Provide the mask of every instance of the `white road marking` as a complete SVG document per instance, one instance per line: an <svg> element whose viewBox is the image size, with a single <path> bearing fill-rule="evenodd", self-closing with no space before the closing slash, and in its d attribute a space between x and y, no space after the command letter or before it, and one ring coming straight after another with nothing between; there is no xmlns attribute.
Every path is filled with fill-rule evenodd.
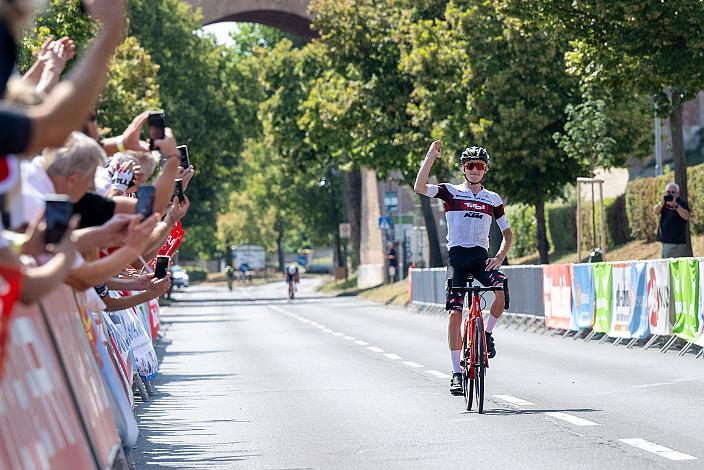
<svg viewBox="0 0 704 470"><path fill-rule="evenodd" d="M575 425L580 426L597 426L601 424L594 422L563 412L548 412L545 414L555 418L563 420Z"/></svg>
<svg viewBox="0 0 704 470"><path fill-rule="evenodd" d="M373 352L380 353L384 352L384 350L380 348L374 346L370 346L366 348Z"/></svg>
<svg viewBox="0 0 704 470"><path fill-rule="evenodd" d="M337 332L333 332L333 336L337 336L338 337L343 336L343 333Z"/></svg>
<svg viewBox="0 0 704 470"><path fill-rule="evenodd" d="M662 383L656 383L637 385L633 387L636 388L647 388L666 385L671 385L674 383L670 382L664 382Z"/></svg>
<svg viewBox="0 0 704 470"><path fill-rule="evenodd" d="M322 330L327 328L327 327L321 324L318 324L317 327L318 328Z"/></svg>
<svg viewBox="0 0 704 470"><path fill-rule="evenodd" d="M403 364L410 367L415 368L420 368L424 367L423 365L416 362L410 361L404 361Z"/></svg>
<svg viewBox="0 0 704 470"><path fill-rule="evenodd" d="M350 341L355 340L355 338L351 336L344 336L343 339L346 340Z"/></svg>
<svg viewBox="0 0 704 470"><path fill-rule="evenodd" d="M636 447L640 449L671 460L693 460L697 459L696 457L676 451L660 445L638 438L633 438L629 439L620 439L621 442Z"/></svg>
<svg viewBox="0 0 704 470"><path fill-rule="evenodd" d="M354 342L359 345L364 346L368 345L368 343L364 341L360 340L358 340Z"/></svg>
<svg viewBox="0 0 704 470"><path fill-rule="evenodd" d="M450 378L450 375L446 374L436 370L426 370L427 373L436 377L443 378Z"/></svg>
<svg viewBox="0 0 704 470"><path fill-rule="evenodd" d="M333 330L332 330L328 328L323 328L322 331L326 333L333 333Z"/></svg>
<svg viewBox="0 0 704 470"><path fill-rule="evenodd" d="M524 400L510 395L493 395L493 397L505 401L514 405L521 406L523 406L534 405L534 403Z"/></svg>
<svg viewBox="0 0 704 470"><path fill-rule="evenodd" d="M398 360L402 359L401 357L395 354L391 353L383 354L386 355L384 356L392 360Z"/></svg>

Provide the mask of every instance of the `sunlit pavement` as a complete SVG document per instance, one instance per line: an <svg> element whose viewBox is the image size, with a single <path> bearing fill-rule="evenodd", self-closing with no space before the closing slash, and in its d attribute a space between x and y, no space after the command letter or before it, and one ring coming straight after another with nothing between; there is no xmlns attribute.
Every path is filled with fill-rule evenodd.
<svg viewBox="0 0 704 470"><path fill-rule="evenodd" d="M498 354L488 369L486 414L463 411L463 399L448 394L449 370L445 318L346 298L330 298L314 292L314 280L304 280L296 302L287 303L285 282L236 289L231 293L224 287L193 286L174 294L179 301L163 311L166 341L159 346L164 355L159 376L154 383L158 395L138 409L141 437L133 456L138 468L445 468L464 467L500 469L536 468L701 468L704 451L704 361L686 357L541 335L497 327L495 332Z"/></svg>

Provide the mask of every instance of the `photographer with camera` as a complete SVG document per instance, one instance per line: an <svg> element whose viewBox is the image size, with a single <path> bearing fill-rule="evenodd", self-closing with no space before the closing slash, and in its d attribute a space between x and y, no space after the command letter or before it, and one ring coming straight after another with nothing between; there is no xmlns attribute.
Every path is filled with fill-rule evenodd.
<svg viewBox="0 0 704 470"><path fill-rule="evenodd" d="M688 222L690 215L690 209L687 202L680 197L679 186L673 182L666 185L663 200L654 206L653 211L660 216L657 236L657 240L662 243L662 247L661 258L670 258L687 257L692 256L691 248L687 245L687 232L689 229Z"/></svg>

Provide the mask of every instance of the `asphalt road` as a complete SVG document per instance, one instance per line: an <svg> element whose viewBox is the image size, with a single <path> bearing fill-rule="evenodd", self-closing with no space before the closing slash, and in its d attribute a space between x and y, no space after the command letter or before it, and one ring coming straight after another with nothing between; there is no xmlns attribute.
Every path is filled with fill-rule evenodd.
<svg viewBox="0 0 704 470"><path fill-rule="evenodd" d="M490 362L486 384L488 400L484 415L463 411L463 398L448 395L450 361L446 343L446 318L345 298L325 298L314 292L311 281L305 281L295 303L286 303L284 282L233 290L219 287L194 286L175 295L180 301L162 312L167 342L162 345L163 361L155 386L158 394L150 403L139 406L140 442L133 454L138 468L256 468L273 469L338 468L361 469L408 468L553 469L615 469L704 468L704 360L604 344L588 343L498 327L495 332L498 356Z"/></svg>

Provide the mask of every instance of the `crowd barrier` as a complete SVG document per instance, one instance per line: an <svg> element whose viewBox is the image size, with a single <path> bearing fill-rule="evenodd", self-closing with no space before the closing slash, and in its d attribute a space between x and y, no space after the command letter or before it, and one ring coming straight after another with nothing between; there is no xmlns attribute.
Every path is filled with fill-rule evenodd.
<svg viewBox="0 0 704 470"><path fill-rule="evenodd" d="M650 347L658 338L666 337L661 350L666 351L678 338L686 342L680 353L684 354L693 344L703 347L698 356L704 355L704 258L679 258L681 259L531 266L506 266L501 269L508 276L511 295L511 313L544 318L545 327L580 334L588 330L587 340L601 333L601 339L614 338L616 343L627 340L631 348L637 341L647 339L644 347ZM445 306L445 268L411 269L411 303L418 305Z"/></svg>
<svg viewBox="0 0 704 470"><path fill-rule="evenodd" d="M66 285L61 285L35 305L27 306L16 303L6 324L7 340L2 350L0 374L0 470L31 469L90 469L127 468L125 452L135 445L138 433L133 411L132 373L137 367L131 355L128 364L120 364L119 342L125 343L125 336L116 331L110 332L100 312L94 314L82 293L77 294ZM159 329L158 302L153 301L134 310L134 317L150 339L154 339Z"/></svg>
<svg viewBox="0 0 704 470"><path fill-rule="evenodd" d="M542 273L542 266L503 266L502 270L507 276L511 293L521 293L521 295L512 295L510 311L539 316L543 316ZM429 269L410 269L409 280L412 303L418 305L436 306L444 308L446 301L445 285L446 281L446 268L431 268ZM493 293L487 293L482 296L488 306L493 300Z"/></svg>

